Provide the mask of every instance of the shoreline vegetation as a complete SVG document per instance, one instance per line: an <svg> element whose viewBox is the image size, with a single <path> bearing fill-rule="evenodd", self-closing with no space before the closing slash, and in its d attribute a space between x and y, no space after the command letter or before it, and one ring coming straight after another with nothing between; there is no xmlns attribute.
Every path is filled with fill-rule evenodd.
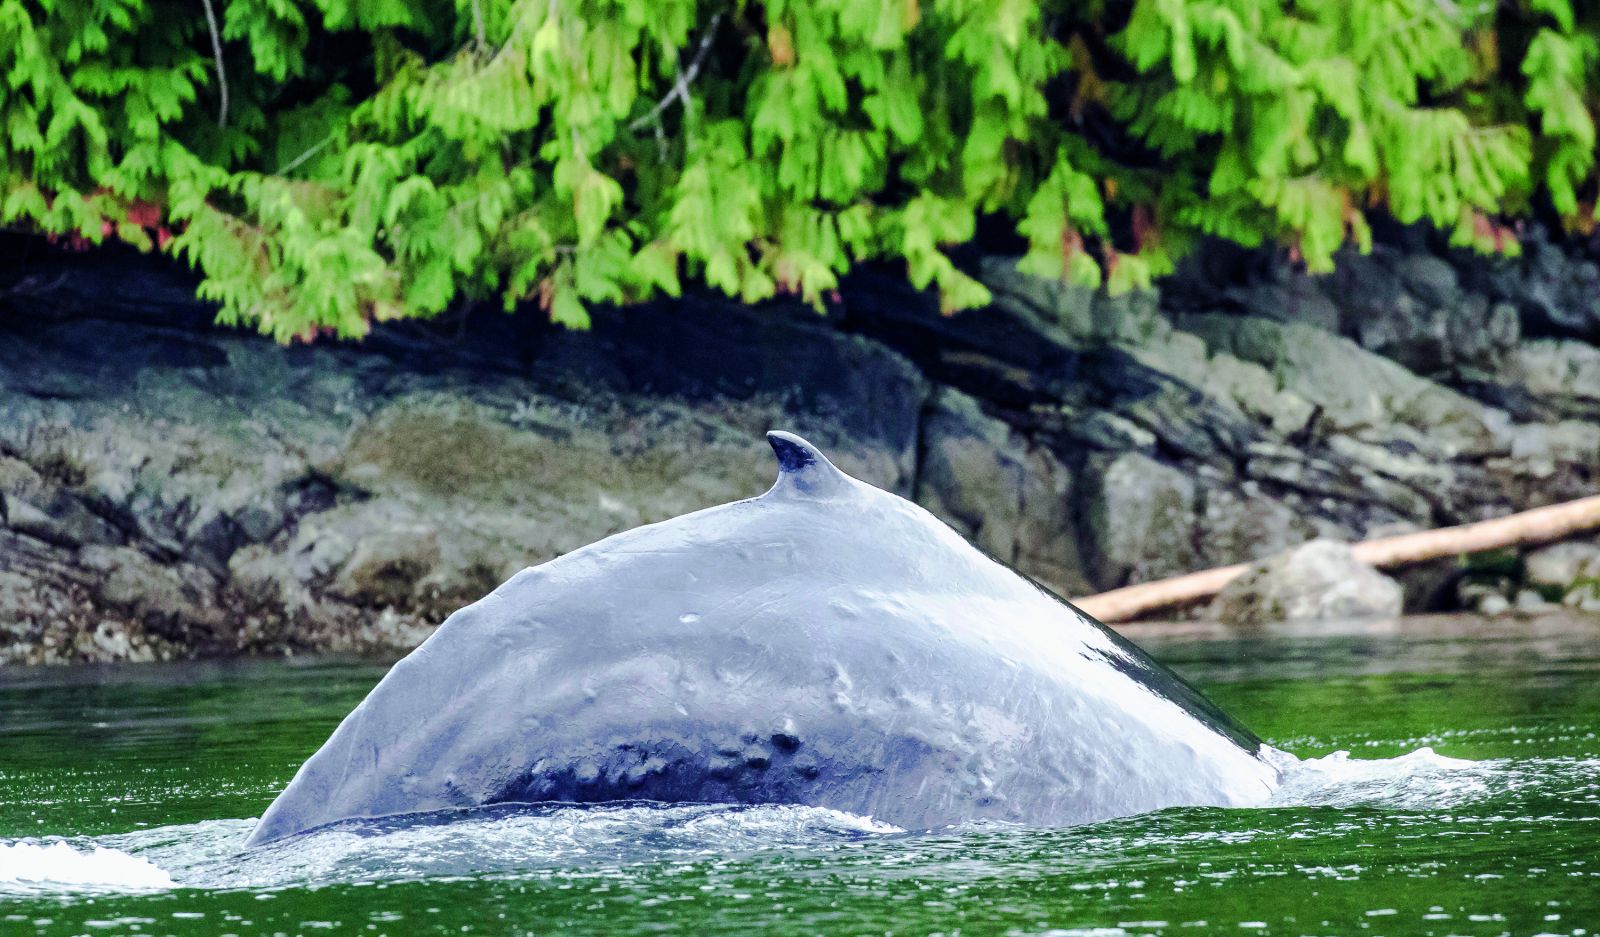
<svg viewBox="0 0 1600 937"><path fill-rule="evenodd" d="M567 327L585 327L595 305L635 304L701 284L745 303L792 296L820 311L837 301L842 277L864 264L889 263L916 288L933 288L945 313L991 303L992 286L960 258L959 246L986 237L1008 240L1021 272L1120 295L1151 286L1209 239L1276 250L1290 265L1328 274L1342 249L1371 250L1375 224L1431 224L1456 247L1514 256L1527 222L1586 236L1594 231L1600 10L1566 0L1474 4L1397 0L1298 5L1208 0L897 0L879 3L561 0L237 2L197 10L177 0L0 0L0 224L83 246L113 241L183 259L224 322L247 324L282 341L367 335L378 322L437 316L466 301L529 309Z"/></svg>

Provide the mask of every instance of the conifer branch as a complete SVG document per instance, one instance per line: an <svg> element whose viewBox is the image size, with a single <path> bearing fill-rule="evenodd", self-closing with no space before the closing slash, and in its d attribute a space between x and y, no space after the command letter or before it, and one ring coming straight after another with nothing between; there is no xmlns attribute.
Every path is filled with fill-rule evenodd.
<svg viewBox="0 0 1600 937"><path fill-rule="evenodd" d="M1574 232L1594 226L1600 30L1588 7L1570 0L1495 5L1495 0L1375 0L1259 6L1260 25L1246 29L1228 0L1135 3L1126 19L1091 5L1019 0L1005 18L979 2L923 17L915 1L845 18L799 3L777 23L737 16L701 0L519 0L490 10L484 0L458 0L443 18L421 0L391 0L372 24L360 15L346 26L383 55L319 59L297 4L202 2L210 50L190 18L162 16L153 0L116 0L128 16L93 17L105 40L83 44L81 17L13 17L0 50L77 50L12 58L11 85L52 91L0 97L11 162L1 153L0 228L148 241L108 191L158 210L158 237L197 267L226 320L253 323L284 341L322 329L365 335L370 319L436 315L460 297L498 297L512 309L562 260L558 322L582 324L581 301L623 304L681 292L688 279L752 303L791 289L819 307L840 276L865 258L904 259L910 282L938 287L945 311L987 304L990 294L953 264L943 248L972 239L976 218L994 212L1028 240L1021 271L1115 291L1148 286L1203 237L1298 244L1308 269L1326 270L1349 237L1370 250L1369 210L1441 227L1456 245L1497 253L1517 249L1507 225L1547 202ZM235 125L255 134L312 128L282 160L245 147ZM1127 205L1160 206L1135 222L1136 252L1110 250ZM1078 72L1077 96L1060 120L1050 116L1056 85ZM336 158L358 135L373 173ZM250 63L226 74L225 37ZM382 36L403 20L411 37L396 45ZM216 192L249 231L205 201ZM217 72L216 93L203 74L208 50Z"/></svg>
<svg viewBox="0 0 1600 937"><path fill-rule="evenodd" d="M229 92L223 57L221 41L218 24L211 0L202 0L206 16L219 83L220 101L218 127L225 127L229 108Z"/></svg>

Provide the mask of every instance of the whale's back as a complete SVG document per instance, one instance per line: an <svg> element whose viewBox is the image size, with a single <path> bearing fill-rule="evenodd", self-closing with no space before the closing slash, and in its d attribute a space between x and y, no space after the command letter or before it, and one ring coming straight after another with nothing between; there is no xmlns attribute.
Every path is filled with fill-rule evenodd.
<svg viewBox="0 0 1600 937"><path fill-rule="evenodd" d="M842 475L803 441L775 441L785 472L767 495L625 532L519 574L455 616L390 672L296 776L251 835L258 843L338 820L501 802L641 800L815 804L921 829L980 817L1065 825L1178 804L1245 804L1266 798L1276 773L1256 756L1260 742L1175 675L1105 628L978 551L923 509Z"/></svg>

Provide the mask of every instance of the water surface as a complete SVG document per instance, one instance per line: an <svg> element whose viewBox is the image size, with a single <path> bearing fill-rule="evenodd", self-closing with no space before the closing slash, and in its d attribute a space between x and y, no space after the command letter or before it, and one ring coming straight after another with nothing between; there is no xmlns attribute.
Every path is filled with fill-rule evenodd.
<svg viewBox="0 0 1600 937"><path fill-rule="evenodd" d="M239 843L271 798L387 668L381 663L330 660L0 672L0 934L826 933L831 934L1588 934L1600 928L1600 619L1554 617L1514 623L1440 617L1361 625L1284 627L1238 632L1207 625L1135 626L1128 632L1275 745L1305 760L1270 806L1259 809L1178 809L1066 830L991 826L906 834L864 818L799 807L630 806L476 811L444 822L335 830L245 853Z"/></svg>

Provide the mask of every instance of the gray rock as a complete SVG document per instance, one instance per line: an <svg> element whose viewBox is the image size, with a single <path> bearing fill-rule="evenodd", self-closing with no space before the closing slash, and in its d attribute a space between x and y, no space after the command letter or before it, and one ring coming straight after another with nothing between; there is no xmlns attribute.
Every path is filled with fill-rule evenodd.
<svg viewBox="0 0 1600 937"><path fill-rule="evenodd" d="M1113 457L1092 460L1085 487L1085 514L1091 551L1085 558L1095 585L1105 590L1134 582L1147 581L1193 569L1197 564L1194 535L1197 521L1196 485L1185 471L1136 453L1128 453Z"/></svg>
<svg viewBox="0 0 1600 937"><path fill-rule="evenodd" d="M1018 272L1014 262L1004 258L986 258L981 267L981 277L994 296L997 304L1015 312L1047 331L1058 329L1067 337L1099 341L1118 341L1137 344L1159 337L1171 328L1160 312L1160 295L1152 290L1136 290L1117 296L1067 283L1058 279L1035 277Z"/></svg>
<svg viewBox="0 0 1600 937"><path fill-rule="evenodd" d="M1513 602L1513 609L1521 614L1543 614L1554 610L1560 607L1557 603L1552 602L1543 596L1539 591L1531 589L1522 589L1517 592Z"/></svg>
<svg viewBox="0 0 1600 937"><path fill-rule="evenodd" d="M957 529L982 549L1005 562L1014 562L1025 455L1007 425L984 414L975 399L955 391L941 391L934 399L924 419L922 469L918 477L915 500Z"/></svg>
<svg viewBox="0 0 1600 937"><path fill-rule="evenodd" d="M93 512L79 499L59 490L37 505L17 496L0 493L0 518L13 529L63 547L75 547L87 544L106 544L119 542L122 538L116 528Z"/></svg>
<svg viewBox="0 0 1600 937"><path fill-rule="evenodd" d="M1593 581L1576 586L1564 595L1562 602L1563 606L1585 612L1600 612L1600 581Z"/></svg>
<svg viewBox="0 0 1600 937"><path fill-rule="evenodd" d="M1245 473L1250 478L1273 483L1317 498L1330 498L1338 502L1362 505L1364 522L1359 525L1363 529L1372 524L1426 517L1430 506L1425 496L1411 486L1394 481L1332 456L1327 450L1305 451L1298 447L1271 443L1256 443L1246 449Z"/></svg>
<svg viewBox="0 0 1600 937"><path fill-rule="evenodd" d="M1304 276L1291 276L1271 281L1229 288L1223 296L1247 315L1258 316L1283 322L1300 322L1333 332L1338 332L1341 322L1340 310L1319 287L1315 278Z"/></svg>
<svg viewBox="0 0 1600 937"><path fill-rule="evenodd" d="M1525 580L1533 585L1566 591L1591 582L1600 582L1600 544L1580 541L1567 541L1538 548L1526 553L1523 558Z"/></svg>
<svg viewBox="0 0 1600 937"><path fill-rule="evenodd" d="M997 419L987 416L972 397L945 388L937 394L924 419L922 461L914 499L990 554L1067 595L1085 592L1088 585L1079 560L1071 511L1072 480L1069 472L1051 452L1032 445L1019 433Z"/></svg>
<svg viewBox="0 0 1600 937"><path fill-rule="evenodd" d="M1038 405L1030 410L1029 416L1041 435L1059 440L1065 445L1112 451L1132 451L1153 454L1159 441L1156 434L1123 416L1100 409L1082 409L1072 406L1055 404L1051 405Z"/></svg>
<svg viewBox="0 0 1600 937"><path fill-rule="evenodd" d="M1593 340L1600 335L1600 269L1593 261L1568 254L1561 245L1552 242L1536 229L1523 240L1523 253L1519 259L1495 263L1479 260L1470 267L1469 281L1498 299L1511 303L1521 315L1525 331L1534 334L1553 335Z"/></svg>
<svg viewBox="0 0 1600 937"><path fill-rule="evenodd" d="M1257 363L1243 361L1225 353L1216 353L1209 357L1207 375L1198 385L1229 395L1238 407L1266 422L1273 434L1279 437L1293 436L1305 429L1316 412L1315 406L1293 391L1281 389L1272 375Z"/></svg>
<svg viewBox="0 0 1600 937"><path fill-rule="evenodd" d="M1073 514L1074 479L1070 469L1045 447L1029 447L1022 489L1015 566L1065 598L1088 593L1091 589L1079 550L1077 524Z"/></svg>
<svg viewBox="0 0 1600 937"><path fill-rule="evenodd" d="M1509 353L1496 375L1502 385L1512 387L1538 401L1548 411L1558 415L1593 420L1600 419L1600 347L1570 340L1539 339L1522 344Z"/></svg>
<svg viewBox="0 0 1600 937"><path fill-rule="evenodd" d="M1464 577L1457 582L1456 589L1457 607L1473 610L1481 614L1491 616L1503 615L1512 611L1512 604L1509 596L1514 589L1510 580L1501 578L1491 579Z"/></svg>
<svg viewBox="0 0 1600 937"><path fill-rule="evenodd" d="M1297 510L1284 501L1267 495L1253 482L1246 481L1240 488L1219 487L1202 489L1198 536L1199 554L1205 566L1221 566L1254 561L1282 552L1315 536L1315 527Z"/></svg>
<svg viewBox="0 0 1600 937"><path fill-rule="evenodd" d="M1339 286L1336 298L1342 310L1340 331L1356 340L1363 347L1395 361L1422 375L1449 376L1465 367L1492 368L1502 351L1514 344L1519 333L1515 311L1506 304L1493 304L1485 294L1463 291L1457 270L1443 257L1424 251L1379 250L1370 255L1345 254L1333 278Z"/></svg>
<svg viewBox="0 0 1600 937"><path fill-rule="evenodd" d="M1445 259L1431 254L1408 253L1400 256L1395 268L1407 290L1428 305L1443 307L1453 305L1462 299L1459 279L1455 270Z"/></svg>
<svg viewBox="0 0 1600 937"><path fill-rule="evenodd" d="M1263 366L1276 375L1280 384L1318 408L1332 430L1353 430L1398 423L1427 430L1431 454L1448 458L1499 451L1505 447L1506 417L1461 394L1417 376L1399 364L1365 350L1349 340L1300 323L1283 324L1255 318L1209 314L1184 315L1181 326L1204 337L1209 346Z"/></svg>
<svg viewBox="0 0 1600 937"><path fill-rule="evenodd" d="M1327 443L1329 451L1340 458L1373 474L1407 484L1416 489L1420 493L1447 489L1455 483L1455 474L1447 464L1442 464L1420 457L1414 448L1396 445L1377 445L1344 435L1336 435L1329 438Z"/></svg>
<svg viewBox="0 0 1600 937"><path fill-rule="evenodd" d="M1514 306L1504 302L1494 303L1490 308L1485 331L1486 336L1496 349L1515 349L1521 337L1520 319Z"/></svg>
<svg viewBox="0 0 1600 937"><path fill-rule="evenodd" d="M1159 294L1152 290L1133 290L1117 296L1102 291L1095 294L1092 310L1092 338L1126 342L1136 344L1158 339L1170 330L1170 324L1160 313Z"/></svg>
<svg viewBox="0 0 1600 937"><path fill-rule="evenodd" d="M1516 464L1518 473L1551 479L1571 466L1600 466L1600 424L1574 420L1564 420L1556 423L1540 424L1520 424L1513 428L1509 455ZM1557 498L1570 496L1556 488L1547 492ZM1588 491L1570 494L1575 498Z"/></svg>
<svg viewBox="0 0 1600 937"><path fill-rule="evenodd" d="M336 595L364 605L408 609L413 605L419 585L439 565L441 554L438 539L428 527L417 526L392 528L363 538L336 576L330 590Z"/></svg>
<svg viewBox="0 0 1600 937"><path fill-rule="evenodd" d="M1518 333L1514 310L1492 304L1483 293L1463 293L1456 270L1445 258L1429 253L1379 253L1364 257L1348 255L1336 277L1343 288L1339 297L1344 311L1343 330L1365 348L1397 362L1420 375L1447 375L1464 366L1492 367L1500 352L1514 343Z"/></svg>
<svg viewBox="0 0 1600 937"><path fill-rule="evenodd" d="M1280 389L1274 376L1258 364L1242 360L1225 352L1211 353L1201 336L1175 329L1139 345L1126 346L1126 352L1136 360L1155 371L1169 375L1205 393L1221 411L1230 415L1247 415L1267 426L1277 435L1290 435L1303 429L1315 411L1313 405L1293 392Z"/></svg>
<svg viewBox="0 0 1600 937"><path fill-rule="evenodd" d="M1488 616L1497 616L1507 614L1512 608L1510 601L1503 595L1492 593L1483 596L1474 606L1476 611L1480 614Z"/></svg>
<svg viewBox="0 0 1600 937"><path fill-rule="evenodd" d="M1006 307L1045 330L1059 329L1068 335L1081 338L1093 337L1096 329L1095 313L1096 291L1060 280L1028 276L1017 271L1015 263L1003 258L984 258L981 269L982 280L989 287L997 305Z"/></svg>
<svg viewBox="0 0 1600 937"><path fill-rule="evenodd" d="M1211 614L1229 624L1262 624L1285 621L1320 619L1346 619L1400 615L1402 608L1402 589L1397 582L1356 560L1348 544L1319 538L1255 565L1224 587L1211 606Z"/></svg>

